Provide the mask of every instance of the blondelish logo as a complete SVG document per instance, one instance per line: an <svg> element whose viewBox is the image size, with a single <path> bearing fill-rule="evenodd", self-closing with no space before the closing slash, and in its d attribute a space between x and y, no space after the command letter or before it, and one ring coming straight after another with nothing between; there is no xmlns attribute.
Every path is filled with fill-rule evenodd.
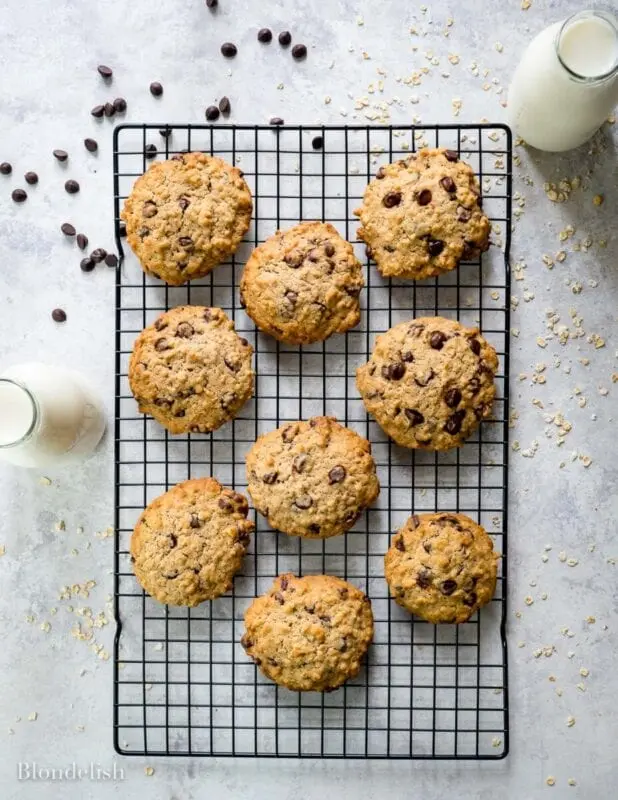
<svg viewBox="0 0 618 800"><path fill-rule="evenodd" d="M85 766L79 766L74 762L64 767L49 767L43 766L36 762L18 762L17 771L19 781L79 781L84 780L95 781L119 781L124 780L124 770L114 763L106 768L94 761Z"/></svg>

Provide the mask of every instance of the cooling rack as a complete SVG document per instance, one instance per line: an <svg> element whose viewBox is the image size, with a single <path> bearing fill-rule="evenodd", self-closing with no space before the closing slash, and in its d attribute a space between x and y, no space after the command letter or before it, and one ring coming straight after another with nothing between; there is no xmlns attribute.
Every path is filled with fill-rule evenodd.
<svg viewBox="0 0 618 800"><path fill-rule="evenodd" d="M500 759L508 753L508 703L505 631L506 603L509 275L512 179L511 131L502 125L323 127L120 125L114 133L114 205L118 251L121 255L116 288L115 567L114 746L125 755L164 755L472 759ZM244 456L258 435L287 421L330 414L371 440L383 491L348 534L323 541L301 540L271 531L260 516L242 574L236 578L233 592L193 609L166 608L143 594L133 575L128 553L131 532L143 506L177 482L209 474L244 493L246 486ZM403 319L435 313L479 327L501 356L494 415L462 449L439 453L405 451L390 442L366 414L354 384L355 368L367 359L376 335ZM479 259L439 278L415 283L382 279L357 239L354 213L366 184L381 164L406 156L424 145L450 147L473 166L481 183L484 209L491 221L494 246ZM120 235L119 212L134 181L151 163L153 143L159 160L185 150L199 150L220 156L242 168L255 200L251 229L236 256L203 279L173 288L144 275ZM163 310L185 303L221 306L255 347L256 394L235 421L209 435L171 436L153 420L139 414L127 383L127 363L135 336ZM339 574L369 593L375 617L375 639L360 675L332 694L294 693L264 679L239 646L244 608L282 572ZM329 220L354 246L366 272L362 319L357 329L312 346L289 347L257 332L239 305L238 287L241 270L254 246L301 219ZM392 533L412 512L443 510L465 512L485 526L503 555L495 600L465 624L434 626L412 618L389 599L382 561Z"/></svg>

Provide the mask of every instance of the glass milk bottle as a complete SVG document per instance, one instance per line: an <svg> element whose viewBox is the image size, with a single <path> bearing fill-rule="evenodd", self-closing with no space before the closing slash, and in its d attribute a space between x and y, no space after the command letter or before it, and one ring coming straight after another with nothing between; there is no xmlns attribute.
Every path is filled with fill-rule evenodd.
<svg viewBox="0 0 618 800"><path fill-rule="evenodd" d="M539 149L558 152L578 147L590 138L607 118L618 101L618 20L609 12L598 10L587 10L576 14L543 30L530 44L524 53L513 77L508 96L509 124L527 143Z"/></svg>
<svg viewBox="0 0 618 800"><path fill-rule="evenodd" d="M84 459L92 453L99 442L105 429L105 418L103 408L89 384L77 373L69 369L36 363L28 363L11 367L0 376L0 459L20 466L41 468L66 465Z"/></svg>

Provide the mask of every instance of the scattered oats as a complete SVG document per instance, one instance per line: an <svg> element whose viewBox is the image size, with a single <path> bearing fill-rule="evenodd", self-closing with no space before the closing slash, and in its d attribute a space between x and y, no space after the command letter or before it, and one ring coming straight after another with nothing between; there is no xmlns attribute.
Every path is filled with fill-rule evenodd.
<svg viewBox="0 0 618 800"><path fill-rule="evenodd" d="M36 721L38 717L38 713L35 711L29 714L27 718L29 722L30 721Z"/></svg>
<svg viewBox="0 0 618 800"><path fill-rule="evenodd" d="M555 784L555 780L554 776L551 776L551 775L546 778L546 784L549 786L554 786Z"/></svg>
<svg viewBox="0 0 618 800"><path fill-rule="evenodd" d="M518 338L520 333L520 330L517 328L511 328L511 334L516 338Z"/></svg>
<svg viewBox="0 0 618 800"><path fill-rule="evenodd" d="M595 617L590 615L591 616L586 617L586 620L585 620L588 624L592 624L596 623L596 619Z"/></svg>
<svg viewBox="0 0 618 800"><path fill-rule="evenodd" d="M526 288L523 292L523 297L525 302L529 302L535 298L535 294Z"/></svg>
<svg viewBox="0 0 618 800"><path fill-rule="evenodd" d="M494 48L497 52L502 53L504 49L504 46L499 42L495 42L494 44Z"/></svg>
<svg viewBox="0 0 618 800"><path fill-rule="evenodd" d="M548 596L547 592L542 592L541 595L541 599L543 600L547 600Z"/></svg>
<svg viewBox="0 0 618 800"><path fill-rule="evenodd" d="M558 556L559 560L564 563L567 559L567 556L565 552L563 551L561 551Z"/></svg>
<svg viewBox="0 0 618 800"><path fill-rule="evenodd" d="M460 56L456 54L448 54L448 59L451 64L455 65L459 64L460 60Z"/></svg>
<svg viewBox="0 0 618 800"><path fill-rule="evenodd" d="M599 387L598 389L598 393L602 396L606 396L609 394L609 390L607 388L603 387Z"/></svg>
<svg viewBox="0 0 618 800"><path fill-rule="evenodd" d="M567 723L566 723L568 727L573 727L575 724L575 719L572 715L567 718Z"/></svg>
<svg viewBox="0 0 618 800"><path fill-rule="evenodd" d="M40 628L43 632L48 633L51 629L51 624L47 621L43 622L40 626Z"/></svg>
<svg viewBox="0 0 618 800"><path fill-rule="evenodd" d="M454 98L451 102L453 114L456 117L458 117L460 113L463 104L462 100L458 98Z"/></svg>
<svg viewBox="0 0 618 800"><path fill-rule="evenodd" d="M520 611L516 611L514 615L515 615L516 618L520 619L522 617L522 613Z"/></svg>
<svg viewBox="0 0 618 800"><path fill-rule="evenodd" d="M604 200L604 196L599 194L598 194L593 197L593 204L596 206L600 206L603 204Z"/></svg>
<svg viewBox="0 0 618 800"><path fill-rule="evenodd" d="M564 262L567 256L567 255L566 251L562 250L561 250L556 253L555 260L559 262Z"/></svg>
<svg viewBox="0 0 618 800"><path fill-rule="evenodd" d="M284 85L283 83L279 83L276 88L279 90L283 90L284 89Z"/></svg>
<svg viewBox="0 0 618 800"><path fill-rule="evenodd" d="M363 26L364 24L364 18L361 16L357 16L356 20L356 24L359 26Z"/></svg>
<svg viewBox="0 0 618 800"><path fill-rule="evenodd" d="M583 286L581 282L575 281L571 286L571 291L575 294L579 294L583 291Z"/></svg>
<svg viewBox="0 0 618 800"><path fill-rule="evenodd" d="M571 786L575 786L577 785L575 779L571 777L570 776L567 780L568 785Z"/></svg>
<svg viewBox="0 0 618 800"><path fill-rule="evenodd" d="M543 263L549 268L553 268L554 262L553 258L548 254L543 254L542 259Z"/></svg>
<svg viewBox="0 0 618 800"><path fill-rule="evenodd" d="M550 544L546 544L544 547L544 550L548 552L552 550L552 546Z"/></svg>
<svg viewBox="0 0 618 800"><path fill-rule="evenodd" d="M4 556L6 553L6 549L5 545L0 545L0 557Z"/></svg>
<svg viewBox="0 0 618 800"><path fill-rule="evenodd" d="M546 555L542 555L541 557L542 561L546 563L548 560L548 556Z"/></svg>
<svg viewBox="0 0 618 800"><path fill-rule="evenodd" d="M577 566L579 562L578 559L574 558L569 558L566 563L569 567L573 567Z"/></svg>
<svg viewBox="0 0 618 800"><path fill-rule="evenodd" d="M12 728L8 728L8 735L14 735L14 730Z"/></svg>
<svg viewBox="0 0 618 800"><path fill-rule="evenodd" d="M496 301L499 300L500 296L499 292L497 290L493 290L491 293L491 298Z"/></svg>
<svg viewBox="0 0 618 800"><path fill-rule="evenodd" d="M70 552L72 556L77 556L79 553L79 551L75 548L73 548Z"/></svg>
<svg viewBox="0 0 618 800"><path fill-rule="evenodd" d="M25 617L26 622L30 623L31 624L35 622L35 618L33 615L29 614Z"/></svg>
<svg viewBox="0 0 618 800"><path fill-rule="evenodd" d="M162 651L163 649L163 644L159 642L153 645L153 649L157 651Z"/></svg>
<svg viewBox="0 0 618 800"><path fill-rule="evenodd" d="M327 105L331 103L332 99L331 96L326 95L324 99L324 103Z"/></svg>
<svg viewBox="0 0 618 800"><path fill-rule="evenodd" d="M79 732L84 732L85 730L85 726L83 725L76 725L76 731Z"/></svg>
<svg viewBox="0 0 618 800"><path fill-rule="evenodd" d="M520 444L518 440L514 440L512 444L512 450L516 452L520 450Z"/></svg>
<svg viewBox="0 0 618 800"><path fill-rule="evenodd" d="M45 476L41 476L39 479L39 483L45 486L49 486L53 483L52 482L50 478Z"/></svg>
<svg viewBox="0 0 618 800"><path fill-rule="evenodd" d="M592 462L592 459L588 456L580 456L580 460L581 460L584 467L586 468L590 466Z"/></svg>
<svg viewBox="0 0 618 800"><path fill-rule="evenodd" d="M548 345L547 344L546 340L542 337L537 337L536 342L539 347L544 348Z"/></svg>
<svg viewBox="0 0 618 800"><path fill-rule="evenodd" d="M588 677L589 675L589 671L587 668L581 667L583 668L580 668L579 672L582 677Z"/></svg>
<svg viewBox="0 0 618 800"><path fill-rule="evenodd" d="M518 643L518 647L521 648L525 647L525 641L519 641Z"/></svg>
<svg viewBox="0 0 618 800"><path fill-rule="evenodd" d="M554 675L550 675L549 674L548 679L550 682L554 682L556 681L556 677Z"/></svg>
<svg viewBox="0 0 618 800"><path fill-rule="evenodd" d="M594 344L595 349L599 349L605 346L605 340L601 338L598 334L594 333L587 338L587 341Z"/></svg>
<svg viewBox="0 0 618 800"><path fill-rule="evenodd" d="M534 602L534 599L532 598L533 597L529 595L524 598L524 601L527 606L531 606Z"/></svg>
<svg viewBox="0 0 618 800"><path fill-rule="evenodd" d="M66 526L64 521L62 520L57 521L54 526L54 531L59 532L65 531L66 530Z"/></svg>
<svg viewBox="0 0 618 800"><path fill-rule="evenodd" d="M145 775L150 777L150 776L154 775L155 771L154 768L150 766L146 766L144 769Z"/></svg>
<svg viewBox="0 0 618 800"><path fill-rule="evenodd" d="M557 687L555 690L556 693L560 698L563 694L563 690L561 688Z"/></svg>
<svg viewBox="0 0 618 800"><path fill-rule="evenodd" d="M501 746L502 742L502 740L498 737L493 737L491 742L493 747L497 748Z"/></svg>

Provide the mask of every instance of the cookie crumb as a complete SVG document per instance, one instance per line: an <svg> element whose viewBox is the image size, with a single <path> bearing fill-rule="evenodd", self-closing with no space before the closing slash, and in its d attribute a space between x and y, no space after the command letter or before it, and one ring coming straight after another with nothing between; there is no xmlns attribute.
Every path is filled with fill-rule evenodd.
<svg viewBox="0 0 618 800"><path fill-rule="evenodd" d="M153 776L155 772L154 768L150 766L146 766L144 769L144 772L146 776Z"/></svg>
<svg viewBox="0 0 618 800"><path fill-rule="evenodd" d="M551 776L551 775L546 778L546 784L549 786L554 786L556 781L555 780L554 776Z"/></svg>
<svg viewBox="0 0 618 800"><path fill-rule="evenodd" d="M567 727L573 727L575 724L575 719L571 714L567 719Z"/></svg>
<svg viewBox="0 0 618 800"><path fill-rule="evenodd" d="M36 721L38 717L38 713L36 711L32 711L27 717L28 721Z"/></svg>

